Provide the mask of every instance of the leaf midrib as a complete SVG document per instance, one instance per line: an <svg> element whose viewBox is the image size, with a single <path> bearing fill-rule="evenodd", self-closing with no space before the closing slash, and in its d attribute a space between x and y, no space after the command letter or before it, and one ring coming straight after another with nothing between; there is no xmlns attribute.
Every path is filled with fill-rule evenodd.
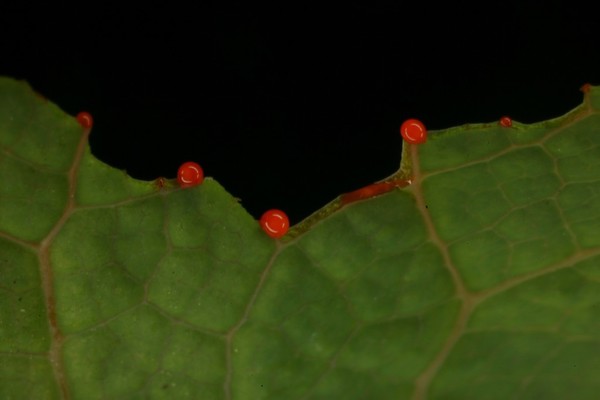
<svg viewBox="0 0 600 400"><path fill-rule="evenodd" d="M43 293L49 325L51 342L48 357L62 399L67 400L71 398L70 392L67 381L62 352L62 348L65 338L58 324L56 309L56 301L53 282L53 274L50 256L50 248L54 240L75 209L75 195L77 186L78 170L87 146L90 128L84 128L74 155L72 163L67 173L68 181L68 195L66 204L62 214L50 231L37 247Z"/></svg>

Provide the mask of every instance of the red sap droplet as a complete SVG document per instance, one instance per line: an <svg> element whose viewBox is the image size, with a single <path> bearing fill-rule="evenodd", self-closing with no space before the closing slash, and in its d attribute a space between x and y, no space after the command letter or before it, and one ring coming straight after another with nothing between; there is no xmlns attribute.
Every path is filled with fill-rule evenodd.
<svg viewBox="0 0 600 400"><path fill-rule="evenodd" d="M511 127L512 125L512 119L508 116L504 116L500 118L500 125L504 127Z"/></svg>
<svg viewBox="0 0 600 400"><path fill-rule="evenodd" d="M585 84L581 86L580 90L585 94L590 92L591 88L591 84L589 83L585 83Z"/></svg>
<svg viewBox="0 0 600 400"><path fill-rule="evenodd" d="M282 210L272 209L265 212L261 217L259 221L262 228L269 237L275 238L279 238L285 235L289 228L289 220L287 216Z"/></svg>
<svg viewBox="0 0 600 400"><path fill-rule="evenodd" d="M90 113L83 111L79 113L78 113L76 117L77 120L82 127L88 129L92 127L93 123L93 119Z"/></svg>
<svg viewBox="0 0 600 400"><path fill-rule="evenodd" d="M189 187L201 184L204 179L204 175L203 170L200 165L194 162L186 162L181 165L178 171L177 179L179 183L181 188Z"/></svg>
<svg viewBox="0 0 600 400"><path fill-rule="evenodd" d="M401 124L400 131L401 135L407 143L415 144L419 144L424 143L427 139L427 131L423 123L416 119L408 119Z"/></svg>

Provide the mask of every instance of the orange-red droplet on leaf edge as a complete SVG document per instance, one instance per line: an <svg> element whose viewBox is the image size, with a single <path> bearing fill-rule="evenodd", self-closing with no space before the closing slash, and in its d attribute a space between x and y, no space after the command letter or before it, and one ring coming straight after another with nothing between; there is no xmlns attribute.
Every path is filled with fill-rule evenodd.
<svg viewBox="0 0 600 400"><path fill-rule="evenodd" d="M508 116L504 116L500 118L500 125L503 127L511 127L512 125L512 119Z"/></svg>
<svg viewBox="0 0 600 400"><path fill-rule="evenodd" d="M279 238L285 235L289 228L289 220L287 216L282 210L272 209L265 212L261 217L259 221L262 228L269 237L275 238Z"/></svg>
<svg viewBox="0 0 600 400"><path fill-rule="evenodd" d="M423 123L416 119L408 119L401 124L400 131L401 135L406 142L412 144L419 144L424 143L427 139L427 131Z"/></svg>
<svg viewBox="0 0 600 400"><path fill-rule="evenodd" d="M83 111L79 113L78 113L76 117L76 118L78 122L83 128L87 128L88 129L92 127L93 123L93 119L90 113Z"/></svg>
<svg viewBox="0 0 600 400"><path fill-rule="evenodd" d="M177 179L181 187L189 187L201 184L204 179L204 175L203 170L200 165L194 162L186 162L180 166L177 175Z"/></svg>
<svg viewBox="0 0 600 400"><path fill-rule="evenodd" d="M589 93L592 87L593 86L589 83L585 83L585 84L581 86L580 90L585 94Z"/></svg>

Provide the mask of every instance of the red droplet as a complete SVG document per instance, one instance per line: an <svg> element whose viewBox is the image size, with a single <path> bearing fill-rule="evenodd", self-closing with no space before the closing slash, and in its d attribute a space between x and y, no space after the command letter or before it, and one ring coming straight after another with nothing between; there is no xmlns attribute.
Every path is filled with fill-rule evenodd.
<svg viewBox="0 0 600 400"><path fill-rule="evenodd" d="M407 143L415 144L419 144L424 143L427 139L427 131L423 123L416 119L408 119L401 124L400 131L401 135Z"/></svg>
<svg viewBox="0 0 600 400"><path fill-rule="evenodd" d="M78 113L76 117L77 120L82 127L88 129L92 127L93 123L93 119L90 113L83 111L79 113Z"/></svg>
<svg viewBox="0 0 600 400"><path fill-rule="evenodd" d="M512 126L512 119L508 116L504 116L500 118L500 125L507 128Z"/></svg>
<svg viewBox="0 0 600 400"><path fill-rule="evenodd" d="M585 94L590 92L591 88L591 84L589 83L585 83L585 84L581 86L580 90Z"/></svg>
<svg viewBox="0 0 600 400"><path fill-rule="evenodd" d="M204 179L204 175L203 170L200 165L194 162L186 162L181 165L178 171L177 179L179 183L181 188L189 187L201 184Z"/></svg>
<svg viewBox="0 0 600 400"><path fill-rule="evenodd" d="M289 220L287 216L282 210L272 209L267 211L261 216L260 220L260 224L262 228L268 236L275 238L279 238L285 235L289 228Z"/></svg>

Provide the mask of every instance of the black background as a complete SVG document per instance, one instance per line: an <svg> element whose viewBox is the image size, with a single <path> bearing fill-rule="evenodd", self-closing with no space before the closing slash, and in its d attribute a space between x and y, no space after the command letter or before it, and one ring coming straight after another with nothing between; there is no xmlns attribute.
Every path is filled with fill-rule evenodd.
<svg viewBox="0 0 600 400"><path fill-rule="evenodd" d="M343 5L301 3L272 6L237 2L200 3L190 6L147 2L130 11L103 3L78 9L56 6L48 12L4 9L0 13L0 74L26 80L38 91L72 115L86 109L96 120L90 140L93 153L100 159L140 179L150 180L160 176L173 178L180 163L196 160L257 218L267 208L282 208L295 224L343 192L351 191L392 174L399 167L401 146L398 127L406 118L419 118L432 130L468 123L494 121L504 114L525 123L560 116L581 102L579 89L585 83L600 84L600 46L594 13L575 4L549 1L531 5L517 1L487 6L456 2L442 6L421 2L347 2Z"/></svg>

